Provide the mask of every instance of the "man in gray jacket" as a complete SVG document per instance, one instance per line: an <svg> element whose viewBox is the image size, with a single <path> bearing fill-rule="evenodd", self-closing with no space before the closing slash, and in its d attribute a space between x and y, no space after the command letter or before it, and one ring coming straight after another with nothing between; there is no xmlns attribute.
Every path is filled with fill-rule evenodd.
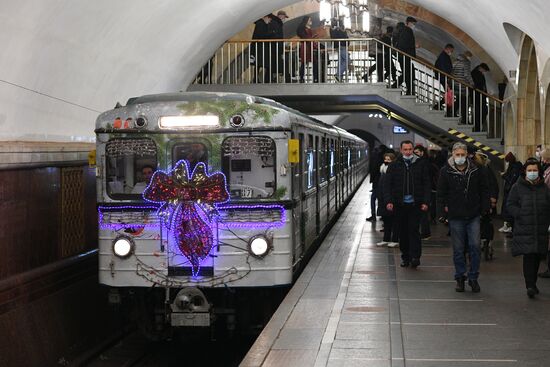
<svg viewBox="0 0 550 367"><path fill-rule="evenodd" d="M452 76L457 79L460 83L454 82L455 103L454 112L460 111L461 124L467 124L467 115L471 97L472 89L468 87L474 85L471 74L471 61L472 54L469 50L461 54L460 54L453 65Z"/></svg>

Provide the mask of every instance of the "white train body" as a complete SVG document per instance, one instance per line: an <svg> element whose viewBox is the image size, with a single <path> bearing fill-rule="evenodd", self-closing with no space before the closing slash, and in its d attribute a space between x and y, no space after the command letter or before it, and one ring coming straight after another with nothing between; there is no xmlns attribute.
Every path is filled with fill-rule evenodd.
<svg viewBox="0 0 550 367"><path fill-rule="evenodd" d="M291 284L306 257L368 172L367 146L364 141L340 129L322 123L267 99L238 94L193 93L145 96L130 100L127 105L101 114L96 121L97 147L97 195L99 218L99 279L102 284L120 289L160 287L174 290L194 288L204 289L222 287L269 287ZM149 170L155 175L176 175L172 171L178 162L189 165L189 171L203 163L209 176L219 171L224 174L229 201L212 203L206 217L201 210L203 203L199 194L192 200L170 199L171 205L189 204L206 219L207 226L198 227L213 238L212 247L197 268L183 250L173 227L167 224L167 218L159 207L164 203L144 200L143 190L154 185ZM298 156L299 163L291 163Z"/></svg>

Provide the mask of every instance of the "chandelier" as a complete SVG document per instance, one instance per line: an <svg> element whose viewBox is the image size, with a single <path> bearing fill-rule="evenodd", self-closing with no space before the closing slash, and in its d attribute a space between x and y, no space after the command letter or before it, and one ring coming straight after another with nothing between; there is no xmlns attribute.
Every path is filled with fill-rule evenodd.
<svg viewBox="0 0 550 367"><path fill-rule="evenodd" d="M351 30L354 33L364 33L369 31L369 17L368 0L311 0L316 1L321 4L321 19L327 21L334 18L343 19L346 28ZM323 13L323 7L327 11Z"/></svg>

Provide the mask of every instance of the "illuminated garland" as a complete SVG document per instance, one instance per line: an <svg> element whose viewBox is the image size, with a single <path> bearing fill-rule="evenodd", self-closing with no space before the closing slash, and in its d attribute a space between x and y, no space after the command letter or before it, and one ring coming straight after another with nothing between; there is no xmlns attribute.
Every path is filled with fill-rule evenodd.
<svg viewBox="0 0 550 367"><path fill-rule="evenodd" d="M171 232L177 246L181 252L191 263L193 276L197 276L199 271L201 262L208 256L214 244L214 238L212 222L213 216L217 213L215 205L227 202L230 198L226 185L226 179L223 173L217 172L209 175L205 164L200 161L190 175L188 161L180 160L170 172L158 171L154 173L149 184L143 193L143 198L148 201L162 204L157 212L162 221Z"/></svg>

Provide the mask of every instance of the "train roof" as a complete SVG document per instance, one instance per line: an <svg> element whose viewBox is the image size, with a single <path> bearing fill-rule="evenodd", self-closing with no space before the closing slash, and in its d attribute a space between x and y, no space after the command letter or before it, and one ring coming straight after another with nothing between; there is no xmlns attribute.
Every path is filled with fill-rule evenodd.
<svg viewBox="0 0 550 367"><path fill-rule="evenodd" d="M342 129L313 118L301 112L288 107L273 100L261 97L240 93L204 92L180 92L174 93L153 94L130 98L124 106L117 105L114 109L105 112L99 115L96 122L96 131L100 132L113 131L112 126L113 121L118 118L124 120L130 117L135 119L145 111L151 112L150 107L145 107L151 104L158 104L163 105L162 112L167 114L179 112L176 108L178 102L185 103L189 103L195 106L201 104L208 104L208 102L221 100L229 102L238 102L245 103L253 109L259 106L266 108L272 112L277 111L284 111L289 114L299 116L304 122L304 120L329 130L337 131L340 135L350 139L362 141L360 138ZM291 121L287 119L280 119L275 122L278 127L286 127L290 128ZM149 131L153 129L143 129Z"/></svg>

